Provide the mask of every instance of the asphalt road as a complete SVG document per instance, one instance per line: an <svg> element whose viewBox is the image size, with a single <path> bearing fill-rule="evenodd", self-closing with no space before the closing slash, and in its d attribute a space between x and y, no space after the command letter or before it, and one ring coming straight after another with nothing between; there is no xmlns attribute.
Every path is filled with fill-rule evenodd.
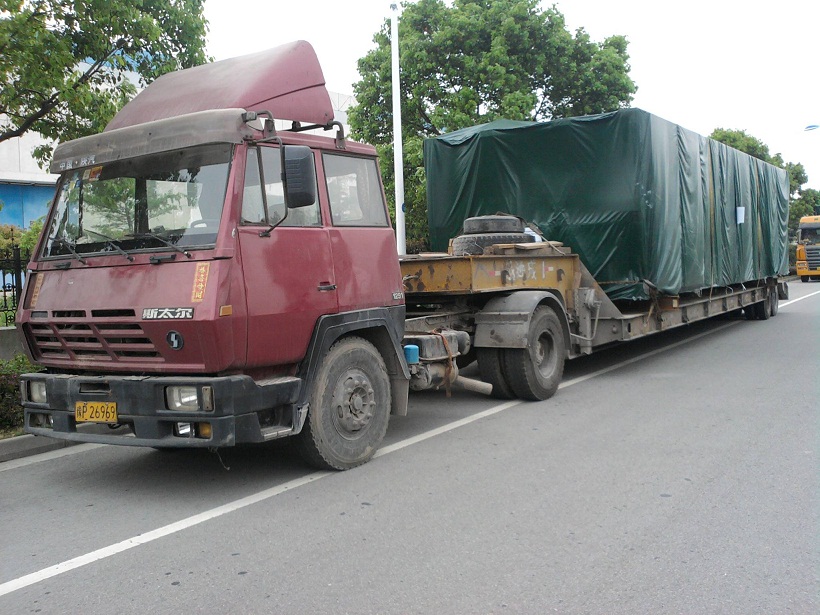
<svg viewBox="0 0 820 615"><path fill-rule="evenodd" d="M368 465L343 473L317 473L305 467L287 445L244 448L216 455L83 445L0 465L0 613L699 613L820 613L818 384L811 382L818 368L820 284L791 283L792 298L770 321L718 320L642 340L568 364L562 389L546 403L504 403L467 393L414 395L408 417L393 417L385 445Z"/></svg>

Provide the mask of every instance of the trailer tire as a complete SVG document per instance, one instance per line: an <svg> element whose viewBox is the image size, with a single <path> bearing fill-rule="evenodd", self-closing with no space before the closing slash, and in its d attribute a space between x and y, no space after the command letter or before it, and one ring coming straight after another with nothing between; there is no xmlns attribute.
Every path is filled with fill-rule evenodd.
<svg viewBox="0 0 820 615"><path fill-rule="evenodd" d="M340 339L332 345L318 369L309 393L309 411L303 429L295 438L296 449L308 463L320 469L346 470L365 463L374 455L386 432L391 406L391 390L384 359L371 343L359 337L351 336Z"/></svg>
<svg viewBox="0 0 820 615"><path fill-rule="evenodd" d="M768 297L765 300L757 302L753 306L754 317L758 320L765 320L769 319L770 315L770 301Z"/></svg>
<svg viewBox="0 0 820 615"><path fill-rule="evenodd" d="M463 234L496 233L524 233L524 222L516 216L495 214L497 215L487 215L468 218L464 221L463 228Z"/></svg>
<svg viewBox="0 0 820 615"><path fill-rule="evenodd" d="M777 289L775 288L770 294L770 298L769 313L770 317L774 317L778 314L779 308L779 298Z"/></svg>
<svg viewBox="0 0 820 615"><path fill-rule="evenodd" d="M549 399L557 390L562 378L566 354L566 347L563 328L558 315L549 307L541 305L533 312L527 337L527 348L519 349L504 349L502 355L504 370L511 388L518 398L535 401Z"/></svg>
<svg viewBox="0 0 820 615"><path fill-rule="evenodd" d="M801 281L802 283L806 283L810 281L810 276L800 276Z"/></svg>
<svg viewBox="0 0 820 615"><path fill-rule="evenodd" d="M501 355L502 349L496 348L477 348L476 351L479 370L482 380L492 385L492 397L500 399L514 399L515 395L509 384L505 375Z"/></svg>
<svg viewBox="0 0 820 615"><path fill-rule="evenodd" d="M479 255L483 254L485 248L497 244L531 243L535 240L533 236L523 232L521 233L486 233L463 235L455 237L452 242L452 251L454 256Z"/></svg>

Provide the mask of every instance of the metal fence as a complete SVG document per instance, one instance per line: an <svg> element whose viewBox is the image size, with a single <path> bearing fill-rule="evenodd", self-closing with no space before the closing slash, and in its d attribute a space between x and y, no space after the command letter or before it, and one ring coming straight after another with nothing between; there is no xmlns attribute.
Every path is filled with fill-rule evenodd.
<svg viewBox="0 0 820 615"><path fill-rule="evenodd" d="M22 294L25 270L30 254L21 252L20 246L13 246L12 250L4 253L0 253L0 275L2 275L2 296L0 300L0 326L14 326L15 313Z"/></svg>

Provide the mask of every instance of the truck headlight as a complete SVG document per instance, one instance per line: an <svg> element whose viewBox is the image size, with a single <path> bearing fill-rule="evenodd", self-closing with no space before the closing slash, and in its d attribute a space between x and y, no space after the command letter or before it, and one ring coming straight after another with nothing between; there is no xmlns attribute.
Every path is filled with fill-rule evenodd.
<svg viewBox="0 0 820 615"><path fill-rule="evenodd" d="M39 404L46 404L47 400L46 385L45 381L39 380L33 380L28 382L28 395L29 401Z"/></svg>
<svg viewBox="0 0 820 615"><path fill-rule="evenodd" d="M170 386L166 388L166 404L168 409L174 411L178 411L195 412L199 410L198 389L194 386Z"/></svg>

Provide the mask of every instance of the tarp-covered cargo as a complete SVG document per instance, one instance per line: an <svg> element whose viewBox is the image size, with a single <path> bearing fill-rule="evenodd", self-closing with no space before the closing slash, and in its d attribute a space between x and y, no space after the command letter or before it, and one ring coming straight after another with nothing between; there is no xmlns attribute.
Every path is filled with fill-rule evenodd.
<svg viewBox="0 0 820 615"><path fill-rule="evenodd" d="M585 265L613 299L648 299L648 282L662 293L673 295L784 274L788 271L787 234L789 183L785 171L641 110L627 109L611 113L542 123L500 121L451 133L424 142L429 224L432 248L445 251L449 239L459 234L464 218L507 211L535 223L549 239L563 242L579 254Z"/></svg>

